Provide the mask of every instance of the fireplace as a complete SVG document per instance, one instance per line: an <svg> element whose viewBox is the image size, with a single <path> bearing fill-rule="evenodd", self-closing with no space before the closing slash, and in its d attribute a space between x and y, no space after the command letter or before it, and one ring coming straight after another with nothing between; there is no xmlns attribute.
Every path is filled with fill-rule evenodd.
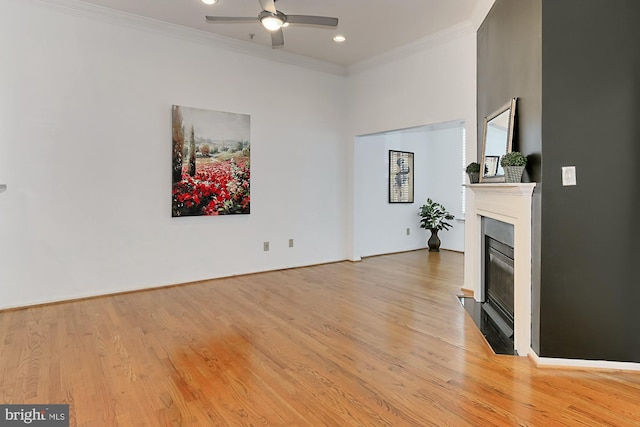
<svg viewBox="0 0 640 427"><path fill-rule="evenodd" d="M487 217L482 217L482 239L484 243L482 247L482 256L484 299L485 304L490 305L492 310L509 326L509 331L505 331L505 335L510 338L513 333L515 307L514 306L514 266L513 225Z"/></svg>
<svg viewBox="0 0 640 427"><path fill-rule="evenodd" d="M485 288L486 302L499 311L502 318L513 325L514 315L514 278L513 271L514 267L513 248L505 245L489 237L486 237L485 254Z"/></svg>
<svg viewBox="0 0 640 427"><path fill-rule="evenodd" d="M507 224L512 228L510 241L489 231L490 238L512 248L513 252L502 246L494 249L501 254L494 254L489 258L498 266L498 276L513 275L512 297L506 295L500 290L497 298L502 306L500 310L509 312L509 305L505 300L514 300L511 307L514 350L522 357L531 353L531 275L532 261L531 238L532 215L531 211L533 191L536 183L485 183L468 185L469 193L465 227L465 261L464 288L472 291L476 301L483 302L487 300L485 285L486 256L483 256L487 227L487 219Z"/></svg>

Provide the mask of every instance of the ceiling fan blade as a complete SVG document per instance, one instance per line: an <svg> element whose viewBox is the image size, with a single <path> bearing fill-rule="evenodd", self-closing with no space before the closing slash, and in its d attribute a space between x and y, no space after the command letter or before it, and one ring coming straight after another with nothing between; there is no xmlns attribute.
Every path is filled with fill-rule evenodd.
<svg viewBox="0 0 640 427"><path fill-rule="evenodd" d="M271 32L272 48L276 48L284 46L284 37L282 29L278 29L280 30L273 31Z"/></svg>
<svg viewBox="0 0 640 427"><path fill-rule="evenodd" d="M286 15L287 22L291 24L310 25L320 26L337 27L338 23L338 18L320 16L300 15Z"/></svg>
<svg viewBox="0 0 640 427"><path fill-rule="evenodd" d="M258 18L251 16L205 16L207 22L257 22Z"/></svg>
<svg viewBox="0 0 640 427"><path fill-rule="evenodd" d="M259 0L260 5L262 8L262 10L265 10L275 14L277 12L275 7L274 0Z"/></svg>
<svg viewBox="0 0 640 427"><path fill-rule="evenodd" d="M215 16L206 16L206 22L229 23L253 23L259 20L255 17L237 17Z"/></svg>

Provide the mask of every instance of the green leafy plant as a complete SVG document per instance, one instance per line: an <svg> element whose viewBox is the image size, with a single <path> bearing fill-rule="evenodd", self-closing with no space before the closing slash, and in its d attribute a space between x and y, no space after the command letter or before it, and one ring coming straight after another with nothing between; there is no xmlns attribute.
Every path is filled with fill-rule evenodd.
<svg viewBox="0 0 640 427"><path fill-rule="evenodd" d="M453 225L445 221L454 220L454 216L448 212L444 206L428 198L426 203L420 207L419 215L421 218L420 223L420 227L429 230L448 230Z"/></svg>
<svg viewBox="0 0 640 427"><path fill-rule="evenodd" d="M516 151L512 151L512 152L505 154L500 161L501 167L512 166L526 166L527 158L521 153Z"/></svg>
<svg viewBox="0 0 640 427"><path fill-rule="evenodd" d="M466 170L465 168L466 173L479 173L480 171L480 164L476 162L472 162L467 165Z"/></svg>

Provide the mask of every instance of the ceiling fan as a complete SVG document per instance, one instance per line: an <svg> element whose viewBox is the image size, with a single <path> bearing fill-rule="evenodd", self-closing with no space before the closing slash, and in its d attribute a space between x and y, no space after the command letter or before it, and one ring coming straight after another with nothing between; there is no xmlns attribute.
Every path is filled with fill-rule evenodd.
<svg viewBox="0 0 640 427"><path fill-rule="evenodd" d="M206 16L206 21L212 23L248 23L258 21L271 33L272 47L275 48L284 46L284 37L282 28L291 25L306 25L335 28L338 24L338 18L320 16L302 15L287 15L275 8L275 0L259 0L262 10L257 17L240 17Z"/></svg>

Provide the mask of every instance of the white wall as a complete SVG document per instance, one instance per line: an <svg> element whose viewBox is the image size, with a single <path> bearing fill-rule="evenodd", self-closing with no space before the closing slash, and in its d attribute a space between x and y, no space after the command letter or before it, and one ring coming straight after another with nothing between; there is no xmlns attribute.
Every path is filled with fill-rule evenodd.
<svg viewBox="0 0 640 427"><path fill-rule="evenodd" d="M2 0L0 7L0 51L4 59L0 74L0 183L8 183L8 190L0 195L0 308L11 307L231 275L346 259L347 149L344 140L346 78L247 55L207 42L84 13L24 0ZM251 214L243 216L171 218L171 104L251 114L252 173ZM271 241L271 252L262 252L263 241ZM295 248L287 248L288 238L295 238Z"/></svg>
<svg viewBox="0 0 640 427"><path fill-rule="evenodd" d="M467 23L368 62L351 68L349 79L349 124L348 138L351 142L349 149L349 162L357 166L356 155L357 136L450 121L461 121L465 123L467 146L466 158L471 161L476 159L476 41L475 27ZM348 250L351 259L357 260L367 251L359 248L357 240L359 215L356 208L357 192L357 167L349 178L350 205L349 227L353 230L352 239L349 243ZM440 163L438 167L454 170L459 177L462 160L450 164ZM456 224L458 236L445 236L463 242L463 222ZM455 250L463 250L458 245ZM447 200L442 200L447 207Z"/></svg>
<svg viewBox="0 0 640 427"><path fill-rule="evenodd" d="M428 174L425 193L420 205L429 197L445 206L449 212L453 214L456 219L450 223L454 226L449 230L440 232L439 236L442 242L441 248L463 252L464 248L465 224L462 209L463 185L467 182L463 179L462 150L462 134L463 130L462 126L446 127L437 128L428 133L427 147L429 155L427 161Z"/></svg>
<svg viewBox="0 0 640 427"><path fill-rule="evenodd" d="M425 248L429 232L419 227L419 208L429 197L442 204L457 218L462 219L462 176L461 167L463 124L456 122L357 137L355 148L355 251L360 257ZM410 151L414 153L414 204L388 204L388 150ZM464 247L464 221L452 221L453 229L439 233L442 243L441 248L462 251Z"/></svg>

